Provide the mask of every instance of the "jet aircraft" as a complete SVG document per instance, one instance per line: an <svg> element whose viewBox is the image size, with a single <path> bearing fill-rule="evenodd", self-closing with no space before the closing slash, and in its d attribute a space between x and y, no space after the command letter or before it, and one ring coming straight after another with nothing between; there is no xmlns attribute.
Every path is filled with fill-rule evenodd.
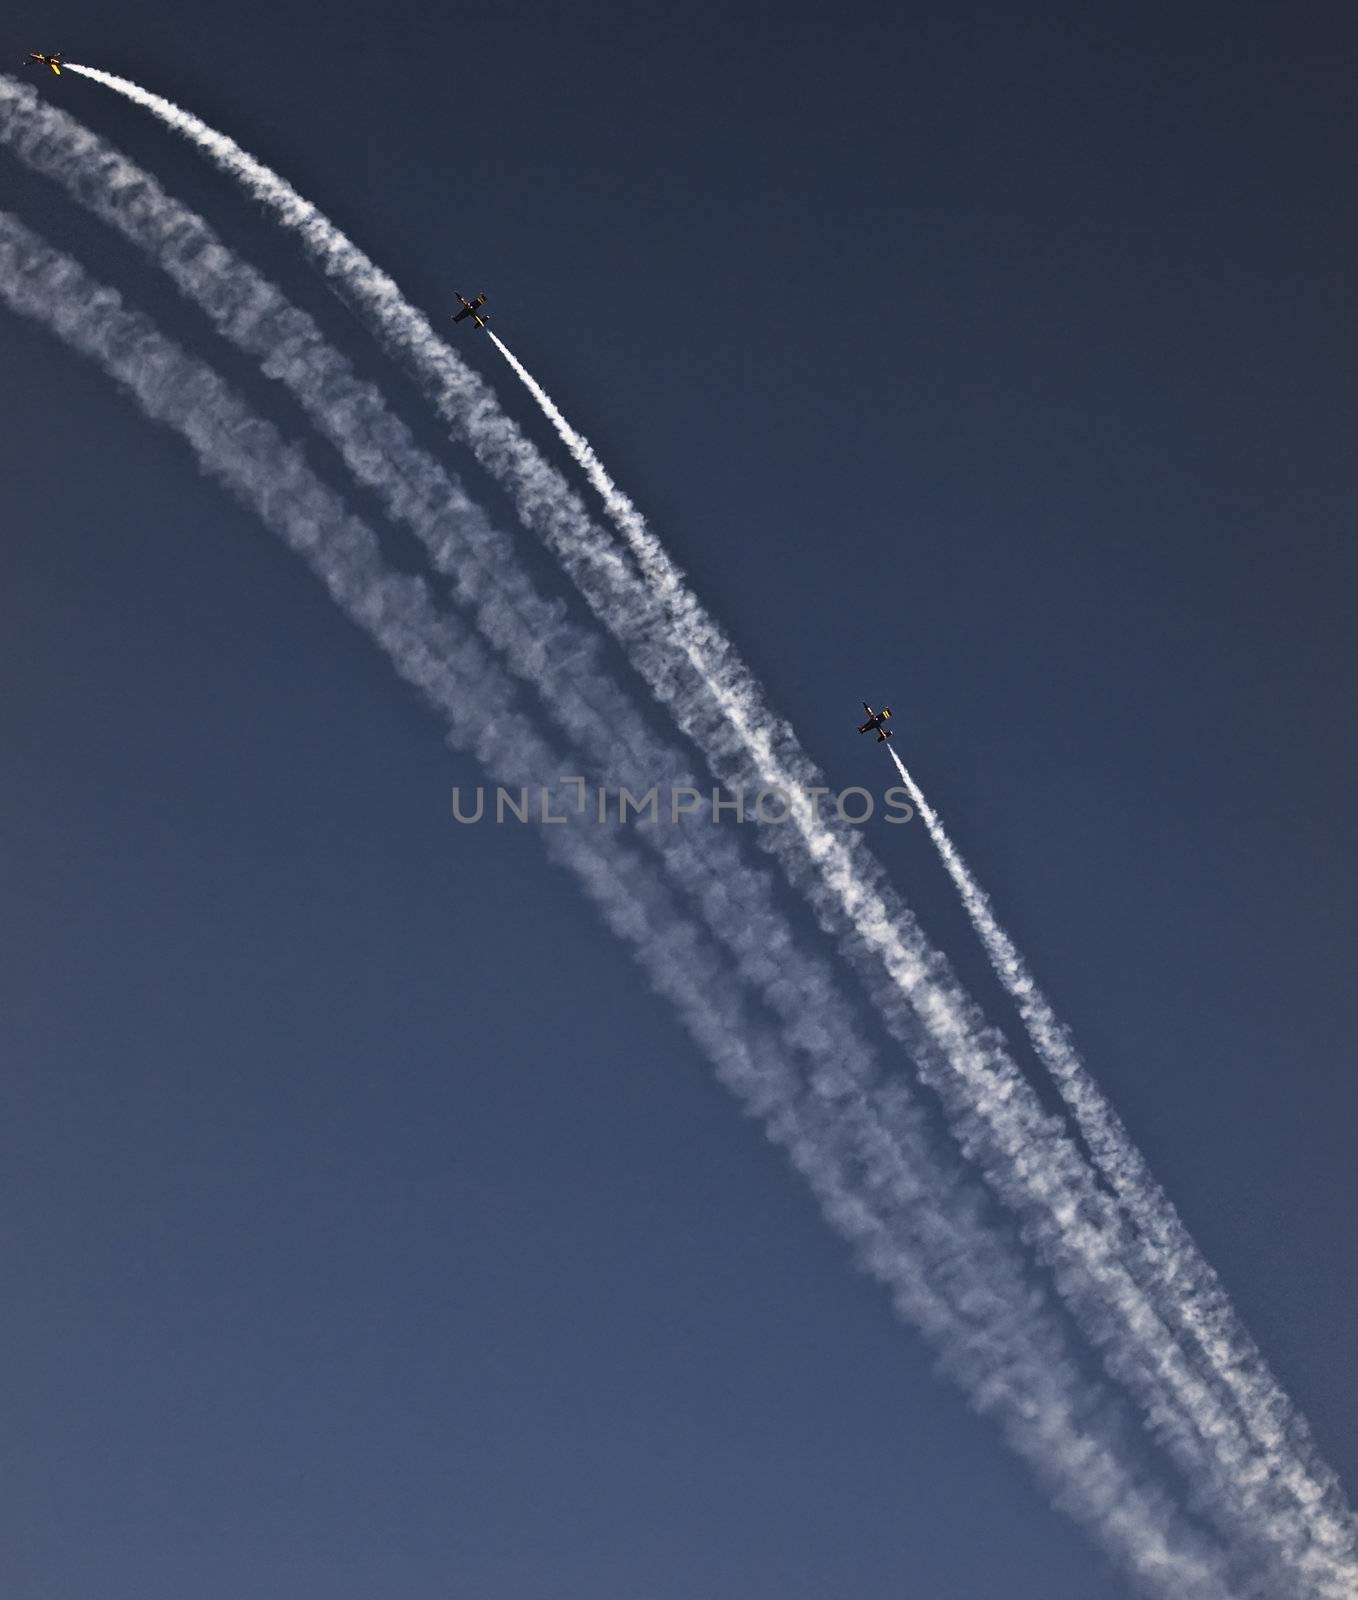
<svg viewBox="0 0 1358 1600"><path fill-rule="evenodd" d="M883 725L891 715L890 707L885 707L881 713L874 712L870 705L864 702L864 708L868 715L868 720L857 729L861 734L876 730L878 735L878 742L884 742L892 737L893 730L886 729Z"/></svg>
<svg viewBox="0 0 1358 1600"><path fill-rule="evenodd" d="M62 53L46 54L35 52L29 52L26 63L36 64L49 66L55 75L60 75L62 62Z"/></svg>
<svg viewBox="0 0 1358 1600"><path fill-rule="evenodd" d="M485 304L486 297L484 293L477 296L475 300L470 301L458 291L457 298L461 303L462 308L453 318L454 322L460 322L470 316L478 329L484 329L488 321L489 313L480 314L477 309Z"/></svg>

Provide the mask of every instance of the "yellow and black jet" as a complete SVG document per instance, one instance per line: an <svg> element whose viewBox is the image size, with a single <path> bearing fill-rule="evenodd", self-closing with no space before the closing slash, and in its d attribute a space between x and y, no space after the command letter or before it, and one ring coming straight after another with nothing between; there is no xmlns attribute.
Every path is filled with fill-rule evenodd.
<svg viewBox="0 0 1358 1600"><path fill-rule="evenodd" d="M46 54L35 52L30 52L27 57L26 64L36 64L49 66L55 75L60 75L62 63L62 53Z"/></svg>
<svg viewBox="0 0 1358 1600"><path fill-rule="evenodd" d="M886 729L883 725L891 716L891 711L889 707L884 708L881 713L874 712L870 705L864 702L864 708L868 715L868 720L857 729L861 734L876 730L878 737L878 742L884 742L892 737L893 730Z"/></svg>
<svg viewBox="0 0 1358 1600"><path fill-rule="evenodd" d="M489 313L479 313L477 309L485 304L486 296L483 292L474 299L470 301L458 291L457 298L461 303L462 308L453 318L454 322L460 322L470 316L478 329L484 329L488 321Z"/></svg>

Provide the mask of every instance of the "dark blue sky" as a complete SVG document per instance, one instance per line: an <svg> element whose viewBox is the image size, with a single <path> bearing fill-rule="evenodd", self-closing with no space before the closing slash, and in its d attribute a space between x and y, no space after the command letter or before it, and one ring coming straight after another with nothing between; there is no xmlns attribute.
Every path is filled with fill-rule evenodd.
<svg viewBox="0 0 1358 1600"><path fill-rule="evenodd" d="M459 290L490 292L498 330L594 440L837 784L887 781L853 726L864 696L894 704L900 744L1348 1486L1358 1485L1354 1159L1353 528L1358 342L1352 310L1355 27L1339 7L649 7L331 8L285 3L217 10L16 7L12 51L55 48L169 94L280 168L435 313ZM496 1600L819 1600L828 1595L1080 1599L1120 1587L947 1385L681 1031L525 830L453 827L448 794L479 776L296 562L87 366L8 316L3 321L0 730L10 779L0 794L7 1299L0 1561L23 1600L395 1594ZM46 77L41 89L144 163L315 313L433 440L416 400L285 242L186 150L91 83ZM6 158L2 203L125 290L295 432L300 420L123 246ZM897 883L998 1020L1008 1021L922 829L875 831ZM466 349L543 447L559 455L488 344ZM534 575L565 593L527 535Z"/></svg>

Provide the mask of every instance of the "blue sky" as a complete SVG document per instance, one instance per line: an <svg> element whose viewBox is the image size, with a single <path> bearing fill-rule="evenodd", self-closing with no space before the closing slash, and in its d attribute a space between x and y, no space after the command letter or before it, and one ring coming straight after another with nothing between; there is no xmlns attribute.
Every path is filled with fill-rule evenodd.
<svg viewBox="0 0 1358 1600"><path fill-rule="evenodd" d="M1353 28L1322 9L1291 18L1266 7L1089 9L504 7L442 19L285 5L195 16L18 9L15 42L124 72L224 127L316 199L434 315L460 290L489 290L498 329L599 447L836 783L886 784L878 753L852 733L864 696L896 707L897 739L1337 1469L1355 1483L1353 1073L1352 323L1346 290L1356 231L1340 153L1352 145ZM480 776L297 562L83 362L6 316L3 738L11 759L3 806L10 1316L3 1537L24 1596L236 1594L559 1596L1087 1595L1120 1583L945 1382L679 1027L526 830L454 827L448 796ZM433 445L419 400L282 238L150 120L69 74L41 89L143 163L310 310ZM5 207L84 260L297 434L300 418L114 237L5 157ZM893 878L996 1021L1011 1021L921 828L872 831ZM553 459L565 458L483 340L465 351ZM535 579L574 606L548 558L520 537ZM476 494L509 526L500 491L450 451Z"/></svg>

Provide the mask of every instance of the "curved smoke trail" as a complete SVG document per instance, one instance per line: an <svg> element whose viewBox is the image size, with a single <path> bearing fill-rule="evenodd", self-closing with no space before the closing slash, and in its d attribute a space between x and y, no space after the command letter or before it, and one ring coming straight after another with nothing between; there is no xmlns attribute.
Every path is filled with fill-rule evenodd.
<svg viewBox="0 0 1358 1600"><path fill-rule="evenodd" d="M1224 1600L1244 1592L1223 1578L1223 1558L1127 1465L1107 1403L1081 1378L1019 1274L1005 1270L994 1234L970 1227L970 1205L934 1205L946 1183L921 1150L918 1171L904 1163L890 1124L891 1096L871 1108L860 1095L831 1097L800 1085L768 1031L751 1019L723 962L614 830L542 829L546 849L578 882L714 1062L722 1079L805 1174L830 1222L854 1244L864 1265L888 1286L899 1312L926 1332L981 1410L994 1414L1065 1510L1089 1526L1148 1592L1194 1600ZM383 567L377 541L308 470L299 451L246 409L215 373L164 338L147 319L124 309L118 296L0 212L0 301L43 324L132 392L146 414L184 436L204 469L250 507L312 567L342 610L367 633L450 726L450 743L472 751L501 782L516 786L561 769L563 759L514 708L510 686L479 646L434 612L422 580L394 576Z"/></svg>
<svg viewBox="0 0 1358 1600"><path fill-rule="evenodd" d="M1142 1252L1163 1289L1163 1301L1213 1371L1220 1376L1276 1473L1294 1473L1296 1456L1306 1456L1309 1473L1319 1480L1332 1507L1343 1497L1337 1478L1318 1459L1305 1422L1292 1407L1234 1310L1216 1274L1202 1254L1117 1115L1090 1075L1067 1030L1059 1019L928 800L894 748L887 747L892 760L951 877L997 976L1014 1001L1038 1056L1049 1071L1096 1164L1135 1227ZM1308 1483L1294 1478L1291 1489L1300 1498L1310 1491Z"/></svg>
<svg viewBox="0 0 1358 1600"><path fill-rule="evenodd" d="M1213 1406L1219 1441L1231 1441L1237 1418L1277 1497L1243 1493L1242 1502L1281 1516L1290 1525L1283 1539L1297 1567L1335 1596L1358 1594L1358 1569L1353 1522L1336 1475L1318 1454L1304 1418L1290 1404L1212 1272L1071 1045L1067 1035L996 921L917 785L888 746L906 788L952 874L1000 976L1015 998L1040 1054L1052 1072L1098 1165L1138 1232L1138 1244L1148 1269L1140 1278L1153 1292L1158 1314L1189 1337L1206 1371L1234 1401L1232 1418ZM507 346L492 333L491 339L542 410L593 487L694 663L714 663L712 677L728 679L715 691L736 704L730 720L756 719L759 709L741 669L730 670L731 651L633 502L614 483L595 451ZM1228 1443L1238 1469L1251 1476L1239 1445ZM1191 1380L1178 1386L1182 1396L1193 1392Z"/></svg>
<svg viewBox="0 0 1358 1600"><path fill-rule="evenodd" d="M1268 1433L1267 1418L1240 1423L1215 1371L1205 1383L1179 1349L1156 1284L1137 1277L1141 1262L1121 1222L1059 1123L1050 1118L857 837L832 831L797 807L792 828L763 830L768 845L841 943L893 1033L914 1048L922 1028L946 1068L917 1052L920 1075L936 1089L965 1148L1018 1217L1110 1370L1139 1400L1152 1428L1199 1488L1214 1517L1240 1534L1260 1529L1315 1592L1348 1597L1358 1583L1350 1515L1331 1501L1322 1467L1296 1454L1282 1473L1258 1441ZM769 715L760 690L732 647L688 590L657 541L639 542L635 527L620 526L631 552L619 551L592 526L574 496L388 278L312 205L230 140L170 103L121 78L83 67L75 69L143 105L206 152L300 238L312 259L424 383L441 414L512 494L526 523L544 537L592 606L723 781L792 789L818 787L819 776L787 727Z"/></svg>

